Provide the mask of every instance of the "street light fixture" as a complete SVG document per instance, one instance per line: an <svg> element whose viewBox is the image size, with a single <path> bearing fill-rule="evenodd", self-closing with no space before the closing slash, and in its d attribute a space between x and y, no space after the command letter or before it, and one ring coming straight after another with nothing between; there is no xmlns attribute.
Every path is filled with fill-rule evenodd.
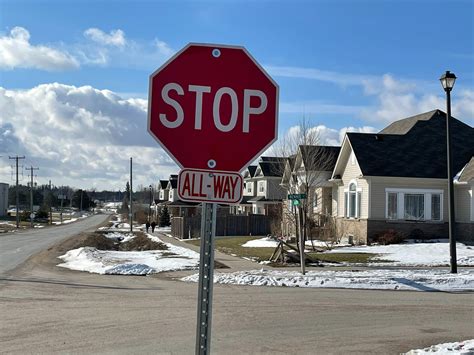
<svg viewBox="0 0 474 355"><path fill-rule="evenodd" d="M448 213L449 233L450 255L450 273L457 273L456 243L455 234L455 223L454 200L453 175L451 139L450 127L451 115L451 97L450 93L453 88L456 78L455 74L447 71L440 77L441 84L446 93L447 103L446 128L447 144L447 167L448 189Z"/></svg>

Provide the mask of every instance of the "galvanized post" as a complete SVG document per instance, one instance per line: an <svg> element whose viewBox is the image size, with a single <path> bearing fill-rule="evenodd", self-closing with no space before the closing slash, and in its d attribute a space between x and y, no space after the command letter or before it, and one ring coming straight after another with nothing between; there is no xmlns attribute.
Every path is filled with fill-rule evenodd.
<svg viewBox="0 0 474 355"><path fill-rule="evenodd" d="M301 271L302 275L305 275L305 257L304 252L305 248L304 233L304 221L303 210L300 203L300 205L298 205L298 215L299 235L300 256Z"/></svg>
<svg viewBox="0 0 474 355"><path fill-rule="evenodd" d="M195 355L205 355L210 353L211 335L212 305L213 282L214 264L214 242L216 227L216 208L217 204L213 203L202 203L201 234L200 260L199 275L198 303L197 312L197 330Z"/></svg>

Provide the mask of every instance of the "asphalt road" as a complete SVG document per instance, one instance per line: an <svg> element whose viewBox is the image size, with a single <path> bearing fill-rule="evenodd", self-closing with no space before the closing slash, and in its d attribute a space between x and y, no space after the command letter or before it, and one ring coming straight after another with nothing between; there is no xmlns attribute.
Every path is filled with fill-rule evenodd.
<svg viewBox="0 0 474 355"><path fill-rule="evenodd" d="M106 215L96 215L68 224L60 226L48 227L42 229L22 230L16 232L4 234L0 234L0 275L4 275L9 271L13 269L22 263L33 254L45 249L57 242L63 239L67 238L94 227L104 222L110 216Z"/></svg>
<svg viewBox="0 0 474 355"><path fill-rule="evenodd" d="M194 271L169 273L145 277L98 275L72 271L54 266L60 261L56 257L67 248L66 243L35 255L0 282L0 354L193 354L195 341L197 290L197 284L176 281L177 277L189 274ZM211 354L399 354L415 348L421 348L435 344L474 338L474 293L380 291L337 289L311 289L280 287L260 287L225 285L215 285L214 291Z"/></svg>

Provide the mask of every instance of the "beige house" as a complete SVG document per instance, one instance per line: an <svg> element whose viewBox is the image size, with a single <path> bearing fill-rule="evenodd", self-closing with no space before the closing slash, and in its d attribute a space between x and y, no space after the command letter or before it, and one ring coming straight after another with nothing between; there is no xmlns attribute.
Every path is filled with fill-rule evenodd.
<svg viewBox="0 0 474 355"><path fill-rule="evenodd" d="M280 205L282 200L286 195L286 190L280 185L285 165L287 158L273 157L262 157L256 166L250 166L243 172L244 184L243 199L239 204L231 207L231 213L238 214L249 214L276 215L280 216L281 212Z"/></svg>
<svg viewBox="0 0 474 355"><path fill-rule="evenodd" d="M338 234L353 237L355 242L366 243L381 233L392 228L409 236L422 233L426 238L447 237L448 225L446 163L446 114L440 110L436 110L394 122L377 134L355 133L346 133L331 179L333 183L332 202L333 214L337 219ZM451 125L453 153L453 170L458 173L455 178L455 201L456 235L458 240L474 240L474 129L453 117Z"/></svg>
<svg viewBox="0 0 474 355"><path fill-rule="evenodd" d="M284 197L282 206L283 214L282 229L283 235L292 236L296 234L295 226L296 214L296 209L291 200L287 200L288 194L304 194L308 197L300 202L303 211L315 224L319 226L325 223L326 217L332 215L332 195L333 191L330 179L341 147L313 145L300 145L296 154L287 160L282 178L281 185L287 192Z"/></svg>

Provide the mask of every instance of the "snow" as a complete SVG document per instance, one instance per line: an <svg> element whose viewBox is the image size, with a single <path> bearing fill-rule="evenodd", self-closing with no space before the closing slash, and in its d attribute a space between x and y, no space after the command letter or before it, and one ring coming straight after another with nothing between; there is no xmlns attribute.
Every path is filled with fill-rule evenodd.
<svg viewBox="0 0 474 355"><path fill-rule="evenodd" d="M77 218L73 218L71 219L63 219L63 220L62 224L60 221L54 222L52 223L56 225L67 224L77 221ZM88 216L82 217L80 218L84 218Z"/></svg>
<svg viewBox="0 0 474 355"><path fill-rule="evenodd" d="M71 250L58 258L65 261L57 266L75 270L101 274L140 275L169 271L186 270L198 268L199 254L191 250L173 245L168 243L163 243L168 246L168 250L132 251L105 251L90 247L83 247ZM134 236L117 233L110 233L108 237L117 238L129 239ZM147 236L154 241L163 242L157 237L148 234Z"/></svg>
<svg viewBox="0 0 474 355"><path fill-rule="evenodd" d="M474 354L474 338L469 340L458 342L446 343L434 345L430 347L422 349L417 349L409 351L406 355L436 354L438 355L459 354Z"/></svg>
<svg viewBox="0 0 474 355"><path fill-rule="evenodd" d="M259 239L251 240L250 240L243 244L242 247L270 247L275 248L278 246L278 242L274 239L267 237Z"/></svg>
<svg viewBox="0 0 474 355"><path fill-rule="evenodd" d="M297 271L261 270L242 271L231 273L215 273L213 283L255 286L276 286L318 288L342 288L365 289L394 290L437 291L474 291L474 270L461 271L457 274L451 274L446 270L375 270L353 271L309 271L304 275ZM198 273L181 279L183 281L198 282Z"/></svg>
<svg viewBox="0 0 474 355"><path fill-rule="evenodd" d="M371 260L388 260L383 265L408 266L448 266L450 261L449 244L447 240L439 240L435 242L417 243L412 242L405 244L383 245L348 247L337 248L327 252L330 253L367 253L382 254L376 257ZM474 247L465 245L462 243L456 243L457 259L458 266L474 266ZM378 261L375 265L382 265ZM373 265L374 263L368 264Z"/></svg>

